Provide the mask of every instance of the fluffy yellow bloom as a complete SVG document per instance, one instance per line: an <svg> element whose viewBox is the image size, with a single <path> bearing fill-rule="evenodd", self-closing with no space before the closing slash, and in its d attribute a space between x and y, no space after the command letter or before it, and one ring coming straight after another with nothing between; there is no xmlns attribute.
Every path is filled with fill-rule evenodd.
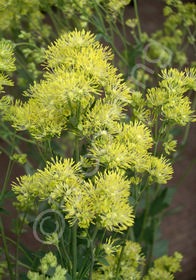
<svg viewBox="0 0 196 280"><path fill-rule="evenodd" d="M138 271L137 268L144 265L145 258L142 256L141 251L141 247L138 243L130 241L126 241L126 243L123 256L121 260L121 268L119 274L119 278L117 279L136 280L141 280L142 278L141 272ZM98 271L94 272L93 275L93 279L105 279L110 280L114 279L114 278L116 274L116 270L118 259L120 255L121 250L117 250L116 255L109 254L106 258L106 259L109 265L105 265L101 264L101 266Z"/></svg>
<svg viewBox="0 0 196 280"><path fill-rule="evenodd" d="M95 177L95 200L94 202L96 214L100 219L100 224L105 227L109 230L120 231L124 230L128 227L133 225L133 209L129 205L129 201L128 199L130 195L130 183L124 176L124 172L120 171L109 171L101 175L101 174L97 177Z"/></svg>
<svg viewBox="0 0 196 280"><path fill-rule="evenodd" d="M75 30L75 31L64 34L51 45L46 52L46 67L48 71L44 74L44 79L30 87L25 93L25 96L29 98L28 101L23 104L17 101L15 104L2 100L1 108L8 108L3 111L4 119L11 122L13 126L18 130L28 130L34 138L40 140L60 136L61 132L68 128L76 133L84 128L84 135L89 137L103 129L108 129L114 132L116 123L122 118L123 106L129 103L129 90L124 82L123 84L122 75L117 74L117 70L109 62L113 56L108 48L104 48L99 42L95 41L95 36L89 32ZM105 100L96 102L96 98L103 93L105 94Z"/></svg>
<svg viewBox="0 0 196 280"><path fill-rule="evenodd" d="M87 112L85 117L83 121L83 135L87 136L88 137L94 135L94 137L98 138L100 133L101 135L103 131L107 131L109 135L111 133L112 134L116 132L117 130L117 125L118 121L122 119L124 116L123 112L124 110L120 103L121 102L115 101L109 101L108 102L106 98L102 99L99 99L91 110L89 109Z"/></svg>
<svg viewBox="0 0 196 280"><path fill-rule="evenodd" d="M124 173L119 171L117 172L111 171L95 177L95 181L94 185L91 181L85 182L80 172L80 163L74 164L73 160L66 159L63 161L58 161L48 162L46 168L43 170L38 170L35 174L21 177L18 182L13 184L13 189L22 208L32 208L36 197L44 201L46 198L53 207L58 207L59 203L65 213L65 217L72 226L76 221L81 228L88 228L91 223L98 223L99 226L107 228L108 230L121 231L125 229L133 224L133 210L129 205L128 199L130 194L130 182L124 177Z"/></svg>
<svg viewBox="0 0 196 280"><path fill-rule="evenodd" d="M119 12L120 14L120 10L130 3L131 0L124 0L120 1L116 0L109 0L107 4L109 11L111 11L114 17L116 17Z"/></svg>
<svg viewBox="0 0 196 280"><path fill-rule="evenodd" d="M75 30L75 31L69 33L65 33L50 46L46 52L47 67L54 69L64 66L65 68L70 69L74 68L79 70L89 76L94 78L98 83L105 84L110 77L111 76L115 75L116 71L115 69L108 61L112 60L113 56L111 52L107 47L103 47L99 42L95 41L95 36L89 32L85 32L84 30L80 31Z"/></svg>
<svg viewBox="0 0 196 280"><path fill-rule="evenodd" d="M122 78L122 74L114 74L109 76L111 77L109 78L105 87L105 96L107 100L109 100L119 102L123 105L126 105L131 103L131 94L130 89L127 84L124 81ZM115 72L115 69L114 70Z"/></svg>
<svg viewBox="0 0 196 280"><path fill-rule="evenodd" d="M148 89L147 99L148 105L151 109L151 107L156 107L163 106L167 101L167 94L165 90L166 89L156 88L151 88L153 89Z"/></svg>
<svg viewBox="0 0 196 280"><path fill-rule="evenodd" d="M14 84L4 72L12 72L16 70L15 64L15 60L13 51L13 47L10 41L4 40L2 39L0 42L0 93L3 92L3 87L4 85L9 86L13 86Z"/></svg>
<svg viewBox="0 0 196 280"><path fill-rule="evenodd" d="M188 97L183 95L187 90L196 88L196 71L193 67L189 70L185 70L185 72L180 72L176 69L171 69L167 71L167 70L162 71L162 80L159 84L160 88L153 88L148 90L147 99L147 104L149 108L155 108L156 112L158 109L161 115L161 116L172 124L176 124L181 126L185 126L189 122L194 121L193 113L194 113L191 109L191 103Z"/></svg>
<svg viewBox="0 0 196 280"><path fill-rule="evenodd" d="M59 136L62 130L66 128L66 120L67 111L63 108L59 108L59 111L52 107L51 107L49 103L46 107L42 102L38 103L36 99L32 98L27 103L21 104L20 102L16 102L15 105L10 105L12 106L7 107L7 111L4 110L4 119L10 121L14 127L18 130L28 130L35 139L41 140L44 138L50 138L55 136L53 135Z"/></svg>
<svg viewBox="0 0 196 280"><path fill-rule="evenodd" d="M89 151L94 155L94 157L99 159L100 163L101 163L112 169L116 167L127 169L129 168L137 171L138 172L142 172L147 169L147 165L148 149L152 147L153 141L149 129L145 127L142 123L135 122L135 123L130 122L129 124L116 124L116 135L111 135L111 137L105 137L105 134L100 133L99 137L94 138L93 144Z"/></svg>
<svg viewBox="0 0 196 280"><path fill-rule="evenodd" d="M168 180L172 179L173 169L171 165L168 160L163 157L159 158L153 156L149 156L148 161L148 167L147 171L148 171L150 175L150 179L154 182L156 182L160 184L166 184Z"/></svg>
<svg viewBox="0 0 196 280"><path fill-rule="evenodd" d="M15 63L14 65L15 59L13 53L13 47L10 42L5 40L1 40L0 43L0 70L3 71L7 71L9 72L14 71L16 70Z"/></svg>
<svg viewBox="0 0 196 280"><path fill-rule="evenodd" d="M10 77L8 77L4 74L0 73L0 92L3 92L3 87L4 85L9 86L13 86L14 85L13 82L8 78Z"/></svg>
<svg viewBox="0 0 196 280"><path fill-rule="evenodd" d="M45 280L49 279L46 275L49 269L53 268L53 273L54 273L52 277L49 278L52 280L65 279L67 271L66 269L61 267L61 265L58 265L56 256L51 252L50 252L44 256L40 261L41 263L39 267L41 274L38 272L36 272L28 271L27 275L28 279L33 280Z"/></svg>
<svg viewBox="0 0 196 280"><path fill-rule="evenodd" d="M172 280L174 279L174 275L172 275L178 271L181 271L181 266L180 264L182 260L182 256L180 253L176 252L175 251L174 256L167 256L165 255L160 258L155 260L154 262L154 266L148 271L148 275L144 277L144 280L157 280L161 279L166 280Z"/></svg>
<svg viewBox="0 0 196 280"><path fill-rule="evenodd" d="M81 184L80 181L81 180L79 175L75 175L79 172L79 164L75 165L73 160L66 159L63 161L53 160L53 162L48 162L44 170L39 170L31 176L29 175L25 175L18 179L18 183L13 183L13 190L16 192L18 201L27 207L31 205L36 197L38 197L43 200L46 199L52 200L57 200L57 201L62 199L62 195L61 191L63 188L63 195L66 195L64 189L67 190L67 196L69 194L69 190L73 187ZM59 190L58 186L62 186L64 187Z"/></svg>
<svg viewBox="0 0 196 280"><path fill-rule="evenodd" d="M192 110L191 109L191 103L188 97L181 98L180 96L176 96L175 92L174 94L170 94L169 98L168 103L163 106L162 109L166 119L170 120L172 122L177 124L181 126L184 126L191 121L193 121L193 115L194 111Z"/></svg>
<svg viewBox="0 0 196 280"><path fill-rule="evenodd" d="M166 142L163 144L165 152L165 153L169 155L170 153L176 151L177 141L178 140L173 140L173 135L169 134L167 142Z"/></svg>
<svg viewBox="0 0 196 280"><path fill-rule="evenodd" d="M114 244L119 241L116 239L117 240L112 240L112 239L111 235L102 246L107 256L109 256L113 255L120 250L120 246L119 244L117 245Z"/></svg>
<svg viewBox="0 0 196 280"><path fill-rule="evenodd" d="M126 144L129 148L129 144L132 148L132 145L139 146L141 150L145 150L145 151L151 148L153 143L153 141L150 130L143 124L139 122L134 122L136 123L131 122L128 124L119 124L118 126L119 130L119 134L117 136L117 140L120 142L124 142L126 138Z"/></svg>

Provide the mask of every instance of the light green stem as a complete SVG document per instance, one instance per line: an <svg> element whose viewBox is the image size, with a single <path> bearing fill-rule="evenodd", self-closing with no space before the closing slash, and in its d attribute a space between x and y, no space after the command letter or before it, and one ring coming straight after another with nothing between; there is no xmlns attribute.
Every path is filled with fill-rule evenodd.
<svg viewBox="0 0 196 280"><path fill-rule="evenodd" d="M93 269L94 265L94 254L95 240L98 230L98 228L96 227L94 232L93 235L93 236L90 243L91 259L91 263L89 275L89 280L93 279L92 278Z"/></svg>
<svg viewBox="0 0 196 280"><path fill-rule="evenodd" d="M121 250L119 258L118 257L117 267L116 271L115 280L118 280L118 278L120 270L121 263L123 256L126 243L126 239L127 241L129 234L130 228L130 226L127 230L124 240L124 242L121 248Z"/></svg>
<svg viewBox="0 0 196 280"><path fill-rule="evenodd" d="M29 261L32 263L33 263L32 259L31 259L23 248L19 245L19 248L20 250L28 260ZM6 237L6 241L7 240L13 244L16 245L17 244L16 241L15 241L8 237ZM12 257L11 254L10 256ZM1 237L1 233L0 235Z"/></svg>
<svg viewBox="0 0 196 280"><path fill-rule="evenodd" d="M13 166L13 162L10 158L7 170L5 179L2 190L0 196L0 202L3 199L5 194L6 190L10 175L11 175L11 173ZM14 140L12 144L11 153L12 156L14 148L15 141L15 137Z"/></svg>
<svg viewBox="0 0 196 280"><path fill-rule="evenodd" d="M77 276L76 277L77 271L77 226L78 226L76 221L72 228L72 279L75 280L76 280ZM75 162L78 163L79 161L79 137L77 134L75 137Z"/></svg>
<svg viewBox="0 0 196 280"><path fill-rule="evenodd" d="M16 280L18 279L18 268L19 260L18 262L19 252L19 246L20 238L22 231L25 220L27 213L27 212L25 213L20 225L19 229L17 233L16 249L15 267L15 274Z"/></svg>
<svg viewBox="0 0 196 280"><path fill-rule="evenodd" d="M142 226L141 232L139 238L139 243L143 242L142 241L145 228L146 222L148 217L149 207L150 191L149 185L147 186L146 197L146 202L144 216Z"/></svg>
<svg viewBox="0 0 196 280"><path fill-rule="evenodd" d="M75 280L77 279L77 274L76 276L77 272L77 224L76 222L73 226L72 231L72 279Z"/></svg>
<svg viewBox="0 0 196 280"><path fill-rule="evenodd" d="M139 15L138 11L137 0L133 0L134 4L134 8L135 14L137 21L138 32L140 41L142 41L142 35L140 22Z"/></svg>
<svg viewBox="0 0 196 280"><path fill-rule="evenodd" d="M2 240L5 252L6 259L7 263L10 276L10 279L13 280L14 280L14 277L11 265L10 258L7 245L6 240L4 229L1 217L0 215L0 227Z"/></svg>

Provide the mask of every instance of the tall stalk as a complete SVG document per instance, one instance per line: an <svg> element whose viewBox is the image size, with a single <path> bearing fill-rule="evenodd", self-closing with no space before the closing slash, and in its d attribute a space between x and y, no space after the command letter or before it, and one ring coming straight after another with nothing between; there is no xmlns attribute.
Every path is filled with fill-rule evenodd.
<svg viewBox="0 0 196 280"><path fill-rule="evenodd" d="M130 226L127 230L124 240L123 245L122 244L120 255L118 259L116 271L115 280L118 280L118 278L120 270L121 263L123 256L126 243L126 239L127 240L129 236Z"/></svg>
<svg viewBox="0 0 196 280"><path fill-rule="evenodd" d="M77 247L77 222L75 222L72 228L72 279L75 280L77 279ZM75 163L78 163L79 161L79 136L77 135L75 135Z"/></svg>
<svg viewBox="0 0 196 280"><path fill-rule="evenodd" d="M5 234L3 224L1 217L0 215L0 228L2 240L4 248L6 259L7 263L10 276L10 279L13 280L14 280L14 277L11 265L10 258L7 245Z"/></svg>

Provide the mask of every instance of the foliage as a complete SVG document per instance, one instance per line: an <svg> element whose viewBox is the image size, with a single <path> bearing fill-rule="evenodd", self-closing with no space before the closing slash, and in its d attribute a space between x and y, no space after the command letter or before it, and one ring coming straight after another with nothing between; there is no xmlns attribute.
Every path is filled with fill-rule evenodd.
<svg viewBox="0 0 196 280"><path fill-rule="evenodd" d="M190 123L194 121L195 98L191 98L191 94L196 88L196 68L188 64L185 53L181 48L184 44L184 37L194 48L195 19L192 15L196 8L195 4L184 4L180 1L166 1L164 29L149 36L141 31L136 1L134 1L136 19L128 19L127 24L134 40L132 44L127 40L123 12L125 7L131 1L78 1L74 0L28 1L3 1L0 7L0 33L2 38L0 42L0 90L2 94L0 101L0 137L8 147L0 146L1 151L9 157L9 163L0 198L1 213L8 214L4 204L7 199L15 197L14 205L18 212L18 216L14 221L13 230L16 235L16 241L6 237L1 216L0 227L3 246L2 253L6 256L7 267L3 261L0 273L8 273L11 279L79 279L136 279L140 280L173 279L176 272L181 270L182 254L175 252L172 257L166 255L166 249L157 260L156 245L160 238L159 226L170 204L176 188L168 188L164 185L172 178L173 172L172 164L179 155L187 140ZM25 229L24 224L32 230L36 240L50 247L32 253L20 243L21 236ZM16 162L24 168L26 174L12 182L12 190L8 192L7 188L12 169ZM150 81L145 60L154 63L154 82ZM185 127L182 143L178 143L175 133L177 127ZM124 48L122 54L117 48L115 42L116 33L122 41ZM8 242L13 243L17 249L14 257L9 251ZM15 98L18 87L23 94L19 98ZM24 267L29 272L19 273L19 266ZM104 39L110 46L105 46L100 43L100 39ZM13 94L6 86L12 86L16 83ZM118 68L114 63L114 59L119 56ZM25 142L28 152L24 153L23 146ZM179 29L173 34L173 24ZM122 26L123 36L119 28L119 21ZM142 65L135 62L141 57ZM187 62L187 68L180 69ZM93 32L88 31L91 25Z"/></svg>

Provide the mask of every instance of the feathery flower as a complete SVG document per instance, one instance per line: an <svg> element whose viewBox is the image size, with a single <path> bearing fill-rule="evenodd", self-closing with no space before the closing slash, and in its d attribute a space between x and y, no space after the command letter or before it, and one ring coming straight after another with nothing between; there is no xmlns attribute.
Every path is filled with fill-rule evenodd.
<svg viewBox="0 0 196 280"><path fill-rule="evenodd" d="M111 171L95 177L95 185L91 181L85 182L80 172L80 163L74 164L73 160L66 159L63 161L55 161L48 163L44 170L39 170L31 176L22 176L18 182L13 184L13 189L17 196L20 206L25 209L32 208L36 197L44 201L46 198L52 207L56 207L60 203L66 218L72 226L76 221L81 228L88 228L91 223L97 223L101 226L107 228L108 230L121 231L125 229L133 224L133 211L129 204L128 198L130 194L130 184L128 180L125 179L123 171Z"/></svg>
<svg viewBox="0 0 196 280"><path fill-rule="evenodd" d="M123 112L124 110L119 101L110 101L105 98L103 99L98 99L93 108L88 110L85 117L83 121L83 134L88 137L93 135L97 137L102 131L107 131L109 135L110 134L114 134L117 130L117 124L124 116Z"/></svg>
<svg viewBox="0 0 196 280"><path fill-rule="evenodd" d="M176 69L164 70L161 74L162 80L159 84L160 88L153 88L148 90L147 99L147 104L149 108L154 108L157 112L157 108L161 114L161 117L167 121L175 125L185 126L188 122L194 121L193 110L191 110L191 103L188 97L183 95L188 89L196 87L196 72L193 68L189 70L185 70L185 72L180 72Z"/></svg>
<svg viewBox="0 0 196 280"><path fill-rule="evenodd" d="M95 41L95 36L89 32L75 30L75 31L64 34L52 44L46 52L46 65L48 70L44 76L40 83L34 83L25 94L30 100L23 104L17 101L14 106L12 102L9 109L3 111L5 120L10 121L17 130L29 130L32 136L39 140L60 136L62 130L64 130L68 127L74 131L82 130L82 120L86 118L86 124L84 121L84 134L91 135L99 130L108 128L115 132L115 123L120 120L122 116L123 106L129 103L129 90L124 82L123 84L122 75L117 74L117 70L109 62L112 58L111 52L108 48L104 48L99 42ZM105 104L99 101L94 105L95 100L105 90ZM94 114L96 128L92 127L92 118ZM108 119L112 117L111 121ZM96 115L99 110L100 112Z"/></svg>
<svg viewBox="0 0 196 280"><path fill-rule="evenodd" d="M130 195L130 183L124 176L124 172L119 170L117 171L111 171L105 172L101 175L95 177L95 198L94 205L97 217L100 219L100 224L107 229L111 231L122 231L133 225L133 209L129 205L129 201L128 199Z"/></svg>
<svg viewBox="0 0 196 280"><path fill-rule="evenodd" d="M2 71L11 72L16 70L15 64L15 59L13 53L13 47L10 41L5 40L1 40L0 43L0 71Z"/></svg>
<svg viewBox="0 0 196 280"><path fill-rule="evenodd" d="M54 272L53 271L53 276L50 278L52 280L65 279L67 272L67 270L66 269L61 267L61 265L58 265L56 256L51 252L49 252L41 259L41 263L39 267L41 274L38 272L36 272L28 271L27 275L28 279L33 280L45 280L49 279L47 276L44 276L47 274L48 270L52 268Z"/></svg>
<svg viewBox="0 0 196 280"><path fill-rule="evenodd" d="M112 135L111 133L111 137L106 137L102 134L94 139L93 144L90 150L94 157L99 159L100 163L101 163L107 166L107 168L112 169L116 167L126 169L130 168L138 172L142 172L147 169L147 165L148 149L152 147L153 140L150 134L149 129L145 127L142 123L135 122L135 123L130 122L129 124L116 124L116 134Z"/></svg>
<svg viewBox="0 0 196 280"><path fill-rule="evenodd" d="M149 156L148 159L148 167L147 171L149 172L150 178L153 182L156 182L160 184L166 184L168 180L172 179L173 169L171 165L168 160L163 157L159 158L153 156Z"/></svg>
<svg viewBox="0 0 196 280"><path fill-rule="evenodd" d="M142 255L141 250L142 249L139 243L134 242L130 241L126 241L126 244L124 248L124 253L121 260L121 268L119 274L119 278L117 279L134 280L141 280L142 275L141 274L138 270L139 265L143 266L144 264L145 259ZM98 279L105 279L110 280L114 279L116 273L116 269L119 256L120 256L120 250L118 250L115 255L109 254L106 258L107 261L109 265L107 265L101 264L101 266L98 271L94 272L93 275L93 279L97 280Z"/></svg>

